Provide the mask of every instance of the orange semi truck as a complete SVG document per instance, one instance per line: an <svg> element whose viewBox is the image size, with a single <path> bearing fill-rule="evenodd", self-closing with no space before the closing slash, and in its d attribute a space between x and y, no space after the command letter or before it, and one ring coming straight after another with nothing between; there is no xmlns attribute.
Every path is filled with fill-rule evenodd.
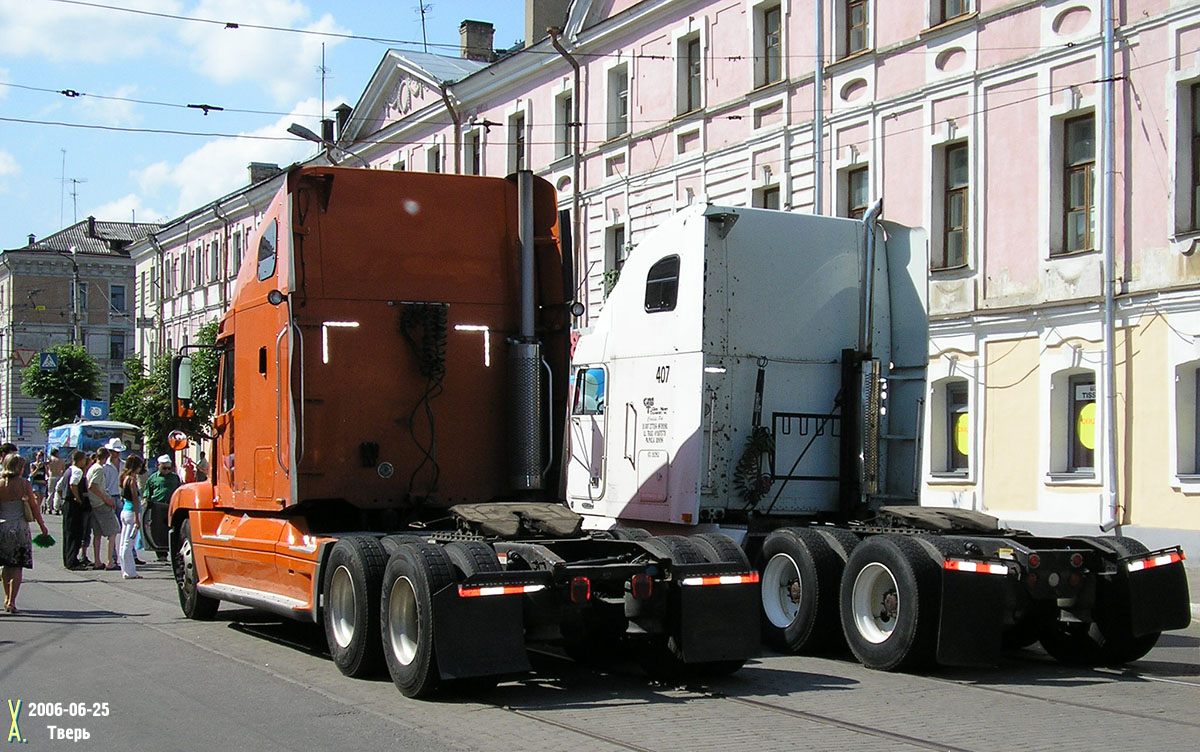
<svg viewBox="0 0 1200 752"><path fill-rule="evenodd" d="M551 185L525 171L507 179L320 167L291 169L253 236L216 340L219 367L210 480L181 486L170 503L169 550L183 612L192 619L210 619L224 600L323 625L330 652L340 671L353 677L387 670L405 696L424 697L449 680L471 680L472 685L531 670L525 651L530 644L551 644L579 657L628 650L657 672L732 672L759 651L759 577L738 545L723 535L651 537L639 530L589 532L563 502L572 275ZM184 353L173 362L175 410L190 410L191 360Z"/></svg>

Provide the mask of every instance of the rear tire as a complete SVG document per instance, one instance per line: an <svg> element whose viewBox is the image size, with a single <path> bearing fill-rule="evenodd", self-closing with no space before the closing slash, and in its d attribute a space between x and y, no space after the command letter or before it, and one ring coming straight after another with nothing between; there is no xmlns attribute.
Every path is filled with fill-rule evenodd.
<svg viewBox="0 0 1200 752"><path fill-rule="evenodd" d="M181 609L188 619L207 621L213 619L221 603L217 600L200 594L198 590L198 574L195 564L195 557L190 530L190 519L183 519L177 537L178 545L172 552L172 567L176 581Z"/></svg>
<svg viewBox="0 0 1200 752"><path fill-rule="evenodd" d="M1150 652L1158 642L1161 631L1138 636L1132 634L1129 617L1130 604L1124 594L1118 591L1115 584L1101 580L1097 585L1097 596L1092 623L1049 621L1043 623L1039 638L1044 649L1057 660L1067 664L1092 666L1096 665L1117 666L1140 659ZM1082 537L1099 548L1111 551L1122 557L1148 553L1146 546L1132 538L1105 537Z"/></svg>
<svg viewBox="0 0 1200 752"><path fill-rule="evenodd" d="M644 545L661 558L666 558L677 564L701 564L706 563L705 555L695 542L687 537L679 535L664 535L650 538L643 541Z"/></svg>
<svg viewBox="0 0 1200 752"><path fill-rule="evenodd" d="M342 538L335 544L326 564L323 588L325 603L322 616L327 644L334 663L344 675L354 677L376 675L381 672L383 661L379 622L380 590L387 557L378 540L367 535Z"/></svg>
<svg viewBox="0 0 1200 752"><path fill-rule="evenodd" d="M839 592L843 561L823 537L809 528L783 528L769 535L764 543L760 560L764 640L777 651L793 653L809 652L838 643L841 636L838 618Z"/></svg>
<svg viewBox="0 0 1200 752"><path fill-rule="evenodd" d="M453 563L442 547L423 542L400 545L392 555L384 571L381 598L380 621L385 660L392 680L403 695L410 698L420 698L433 693L440 685L434 643L432 601L433 594L454 582Z"/></svg>
<svg viewBox="0 0 1200 752"><path fill-rule="evenodd" d="M492 547L480 541L455 541L445 545L443 549L451 561L456 571L462 579L476 574L503 571L497 556Z"/></svg>
<svg viewBox="0 0 1200 752"><path fill-rule="evenodd" d="M642 541L650 539L652 537L650 533L644 529L640 528L622 528L618 527L608 531L614 539L632 541Z"/></svg>
<svg viewBox="0 0 1200 752"><path fill-rule="evenodd" d="M842 578L840 611L843 630L849 647L861 663L870 668L888 671L914 669L932 662L936 648L940 599L940 570L930 554L917 541L899 536L882 535L868 539L855 548L848 561Z"/></svg>
<svg viewBox="0 0 1200 752"><path fill-rule="evenodd" d="M750 570L750 562L742 548L729 536L722 534L701 534L692 536L688 539L701 551L707 561L711 563L723 563L738 564Z"/></svg>

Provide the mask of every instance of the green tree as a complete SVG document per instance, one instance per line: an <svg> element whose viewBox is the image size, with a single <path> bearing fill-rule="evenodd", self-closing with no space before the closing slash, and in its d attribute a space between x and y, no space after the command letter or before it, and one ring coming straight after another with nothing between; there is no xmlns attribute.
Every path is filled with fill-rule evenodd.
<svg viewBox="0 0 1200 752"><path fill-rule="evenodd" d="M31 363L22 374L21 392L27 396L40 400L38 410L43 430L72 421L79 416L81 399L96 399L100 394L101 374L97 361L82 346L70 344L53 346L47 351L58 355L58 370L42 370L38 361Z"/></svg>
<svg viewBox="0 0 1200 752"><path fill-rule="evenodd" d="M193 360L193 417L185 421L171 417L170 376L171 354L161 356L147 370L140 360L126 361L125 368L129 383L124 392L115 399L110 411L114 419L136 424L144 430L146 444L146 455L150 457L167 451L167 435L173 430L183 430L190 435L204 435L215 406L217 359L214 350L204 348L188 351ZM217 322L213 322L201 328L197 335L197 344L210 345L215 341Z"/></svg>

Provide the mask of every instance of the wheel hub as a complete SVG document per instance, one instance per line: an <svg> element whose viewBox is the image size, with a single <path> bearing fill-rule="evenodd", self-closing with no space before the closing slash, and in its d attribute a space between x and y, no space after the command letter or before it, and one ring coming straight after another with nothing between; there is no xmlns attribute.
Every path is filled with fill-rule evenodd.
<svg viewBox="0 0 1200 752"><path fill-rule="evenodd" d="M879 562L871 562L861 569L855 579L851 594L851 605L854 625L861 637L871 643L880 644L889 639L896 627L902 605L900 600L898 586L894 576L887 566Z"/></svg>
<svg viewBox="0 0 1200 752"><path fill-rule="evenodd" d="M347 568L343 565L336 569L331 579L329 591L329 606L330 620L333 636L339 647L346 648L352 643L356 631L357 613L357 598L352 578Z"/></svg>
<svg viewBox="0 0 1200 752"><path fill-rule="evenodd" d="M401 665L408 666L414 661L417 655L419 642L419 627L416 595L411 581L406 577L399 577L394 581L388 595L387 607L388 611L388 632L386 636L387 644L396 659Z"/></svg>
<svg viewBox="0 0 1200 752"><path fill-rule="evenodd" d="M764 568L762 576L761 596L763 611L770 624L779 629L787 628L796 619L804 594L798 566L788 554L780 553L773 555Z"/></svg>

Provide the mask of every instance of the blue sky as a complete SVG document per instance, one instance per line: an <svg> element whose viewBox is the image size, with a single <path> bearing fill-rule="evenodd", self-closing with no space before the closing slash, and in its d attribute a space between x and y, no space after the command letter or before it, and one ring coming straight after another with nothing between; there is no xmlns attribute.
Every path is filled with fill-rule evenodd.
<svg viewBox="0 0 1200 752"><path fill-rule="evenodd" d="M285 134L288 123L297 121L315 130L322 109L321 48L325 44L325 112L343 101L353 106L388 48L421 49L422 27L417 0L382 2L311 0L0 0L0 249L23 247L30 232L41 238L92 214L103 220L151 222L168 219L245 185L249 161L289 163L312 155L312 145ZM524 36L524 0L425 0L428 51L458 56L459 23L466 18L495 24L495 46L508 47ZM384 42L253 28L253 25L400 41ZM205 114L188 103L226 108ZM187 132L212 135L182 135L147 131Z"/></svg>

